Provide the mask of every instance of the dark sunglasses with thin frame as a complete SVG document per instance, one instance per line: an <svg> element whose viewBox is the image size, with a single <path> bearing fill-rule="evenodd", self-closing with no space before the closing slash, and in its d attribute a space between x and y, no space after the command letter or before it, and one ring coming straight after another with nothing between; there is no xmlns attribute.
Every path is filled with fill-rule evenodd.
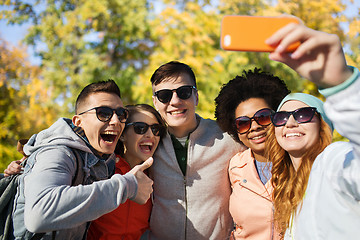
<svg viewBox="0 0 360 240"><path fill-rule="evenodd" d="M81 115L88 112L92 110L94 110L96 111L96 115L99 121L104 122L108 122L112 117L114 113L115 112L118 118L121 123L125 123L129 115L129 113L127 109L121 107L116 109L113 109L109 107L105 106L101 106L99 107L95 107L87 110L78 114L79 115Z"/></svg>
<svg viewBox="0 0 360 240"><path fill-rule="evenodd" d="M147 123L141 122L132 122L126 124L126 127L131 126L133 126L134 132L137 134L141 135L145 134L148 130L150 128L154 136L161 136L163 135L165 131L165 127L164 126L160 124L156 124L148 125Z"/></svg>
<svg viewBox="0 0 360 240"><path fill-rule="evenodd" d="M271 115L272 115L274 111L268 108L265 108L258 110L251 118L247 116L241 116L235 119L235 126L239 134L243 134L247 133L250 129L251 128L252 120L256 121L259 125L264 126L268 126L271 122Z"/></svg>
<svg viewBox="0 0 360 240"><path fill-rule="evenodd" d="M186 86L182 86L176 89L163 89L155 92L154 95L155 96L157 97L159 101L163 103L167 103L171 101L173 94L174 90L175 91L178 97L183 100L189 99L191 97L193 88L195 91L196 89L196 87L191 85L184 85Z"/></svg>
<svg viewBox="0 0 360 240"><path fill-rule="evenodd" d="M293 116L297 123L301 124L302 123L306 123L310 122L313 118L316 112L317 112L315 107L303 107L290 112L286 111L279 111L274 113L272 117L272 122L275 127L285 126L291 115Z"/></svg>

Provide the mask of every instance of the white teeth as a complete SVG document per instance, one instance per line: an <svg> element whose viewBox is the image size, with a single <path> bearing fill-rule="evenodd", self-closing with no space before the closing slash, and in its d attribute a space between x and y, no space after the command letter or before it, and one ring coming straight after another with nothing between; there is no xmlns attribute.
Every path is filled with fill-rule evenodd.
<svg viewBox="0 0 360 240"><path fill-rule="evenodd" d="M147 143L141 143L141 145L145 145L152 146L153 144L149 142L145 142Z"/></svg>
<svg viewBox="0 0 360 240"><path fill-rule="evenodd" d="M141 150L142 148L142 151L150 152L151 151L153 147L153 143L149 142L143 142L145 143L140 143L139 146Z"/></svg>
<svg viewBox="0 0 360 240"><path fill-rule="evenodd" d="M183 111L174 111L170 113L172 114L170 115L179 114L183 113Z"/></svg>
<svg viewBox="0 0 360 240"><path fill-rule="evenodd" d="M102 134L118 135L117 134L117 132L113 131L106 131Z"/></svg>
<svg viewBox="0 0 360 240"><path fill-rule="evenodd" d="M264 135L257 136L252 138L253 140L257 140L266 136L266 134L262 134Z"/></svg>
<svg viewBox="0 0 360 240"><path fill-rule="evenodd" d="M287 137L300 137L304 134L298 133L288 133L284 136Z"/></svg>

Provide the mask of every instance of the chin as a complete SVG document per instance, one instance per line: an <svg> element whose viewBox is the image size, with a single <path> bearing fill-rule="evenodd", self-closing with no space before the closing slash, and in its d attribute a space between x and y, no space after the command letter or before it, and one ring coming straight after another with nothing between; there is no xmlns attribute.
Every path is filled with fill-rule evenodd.
<svg viewBox="0 0 360 240"><path fill-rule="evenodd" d="M109 155L110 154L114 153L115 149L116 148L109 150L102 151L104 152L101 153Z"/></svg>
<svg viewBox="0 0 360 240"><path fill-rule="evenodd" d="M301 149L297 148L292 148L288 150L286 150L289 154L289 155L293 156L297 156L301 155L301 156L305 154L308 150Z"/></svg>

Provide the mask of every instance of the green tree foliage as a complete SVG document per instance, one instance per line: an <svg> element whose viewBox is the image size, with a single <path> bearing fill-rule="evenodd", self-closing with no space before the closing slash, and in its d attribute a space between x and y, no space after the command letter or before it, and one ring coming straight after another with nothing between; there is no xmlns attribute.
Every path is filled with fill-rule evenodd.
<svg viewBox="0 0 360 240"><path fill-rule="evenodd" d="M151 102L150 96L151 92L151 88L149 79L156 68L165 63L172 60L177 60L188 64L193 68L197 78L200 99L198 108L198 112L205 117L213 118L214 110L214 99L217 95L222 85L237 75L241 74L243 70L251 68L260 67L267 71L277 73L284 79L292 89L300 89L300 84L296 81L292 81L298 74L282 64L271 62L265 53L226 52L220 49L220 25L222 17L227 14L249 14L266 15L271 13L270 8L264 1L228 1L220 2L219 5L212 5L206 2L201 5L196 1L185 1L180 9L175 1L167 0L161 12L151 21L153 38L155 39L156 44L150 57L148 66L144 72L140 74L140 79L133 87L134 96L138 102Z"/></svg>
<svg viewBox="0 0 360 240"><path fill-rule="evenodd" d="M317 87L305 79L301 79L295 72L283 64L270 61L267 53L232 52L220 49L220 28L221 20L224 15L246 15L273 16L285 13L297 16L308 26L315 29L338 34L344 43L349 64L359 67L360 60L359 13L349 19L343 14L350 0L325 0L321 1L305 0L220 0L216 1L206 0L120 0L36 0L32 1L20 0L3 0L0 12L0 20L5 20L10 24L32 23L25 37L25 44L34 48L42 63L37 67L31 66L15 48L11 48L2 41L0 76L1 103L0 108L0 154L7 152L14 152L14 148L8 150L19 138L35 132L42 126L49 125L57 116L70 116L75 98L83 87L91 82L113 78L121 88L124 103L152 103L150 77L156 68L169 61L176 60L189 64L193 69L197 77L200 101L197 111L204 117L214 118L214 100L223 84L248 69L259 67L278 76L284 80L292 91L300 91L317 95ZM349 31L344 30L343 23L348 23ZM4 55L9 56L6 61Z"/></svg>
<svg viewBox="0 0 360 240"><path fill-rule="evenodd" d="M343 1L325 0L321 1L301 0L279 0L275 10L280 13L288 14L297 16L303 21L305 25L313 29L331 33L334 33L338 35L343 42L344 40L344 31L339 24L346 21L346 18L343 12L346 6ZM318 92L316 85L308 81L304 81L302 85L298 90L323 98Z"/></svg>
<svg viewBox="0 0 360 240"><path fill-rule="evenodd" d="M190 65L193 69L197 78L199 93L201 99L198 108L199 113L212 117L214 96L217 94L219 87L218 78L213 76L219 68L220 63L216 59L219 50L218 39L219 35L220 19L214 10L203 11L199 4L189 1L183 4L183 8L178 8L173 0L168 2L160 13L151 21L153 38L155 39L156 45L153 50L153 52L149 59L149 64L145 71L140 75L140 79L133 87L134 96L138 102L151 102L151 91L150 78L155 69L167 62L174 60L180 61Z"/></svg>
<svg viewBox="0 0 360 240"><path fill-rule="evenodd" d="M256 67L263 69L264 71L272 73L278 76L285 81L289 88L294 91L300 91L302 84L298 79L298 75L291 69L283 64L269 60L268 53L246 52L231 52L221 51L222 59L223 72L230 73L229 79L241 74L243 70L252 69ZM259 0L247 0L243 1L231 0L220 0L219 10L221 15L241 15L264 16L277 16L281 14L272 4L273 1ZM254 29L254 33L262 30ZM246 34L253 34L251 33L243 33Z"/></svg>
<svg viewBox="0 0 360 240"><path fill-rule="evenodd" d="M219 48L220 26L221 18L225 15L246 15L273 16L283 14L291 14L304 19L304 23L315 29L334 32L343 38L344 34L339 24L345 20L343 12L345 5L338 1L329 0L325 1L277 1L277 5L273 5L273 1L257 0L225 0L205 2L193 1L183 1L179 5L178 1L166 0L160 13L151 19L152 33L156 44L149 59L149 64L144 72L140 74L140 80L133 86L134 98L140 102L151 102L148 96L152 93L149 83L149 79L154 70L162 64L172 60L178 60L186 63L193 67L197 77L200 97L198 112L206 117L213 117L214 106L213 101L222 85L237 75L241 74L243 70L259 67L278 76L284 80L292 91L303 91L318 95L316 86L303 79L299 82L299 76L291 69L280 63L269 61L267 53L241 52L224 51ZM312 9L312 15L308 15ZM321 15L317 14L320 10Z"/></svg>
<svg viewBox="0 0 360 240"><path fill-rule="evenodd" d="M346 40L349 54L347 56L347 60L348 64L354 66L358 68L360 68L360 9L358 9L356 15L351 17L348 19L349 25L349 32L348 32Z"/></svg>
<svg viewBox="0 0 360 240"><path fill-rule="evenodd" d="M55 119L55 115L53 105L48 104L51 97L51 90L44 88L43 82L39 78L40 68L33 66L27 61L25 53L27 49L23 48L16 48L0 38L0 158L3 162L0 161L0 171L11 161L22 156L16 152L16 143L18 139L24 138L28 138L34 133L50 125Z"/></svg>
<svg viewBox="0 0 360 240"><path fill-rule="evenodd" d="M150 38L149 27L147 20L147 16L150 6L145 0L134 1L130 0L114 1L92 0L67 0L25 1L6 1L7 10L2 11L2 16L7 19L9 23L19 24L29 20L33 25L29 30L25 40L27 44L37 46L37 53L42 59L41 63L42 75L46 86L54 89L53 100L63 104L61 115L66 115L71 110L75 99L81 89L89 83L110 78L114 79L122 89L124 102L131 102L131 85L138 71L142 69L151 51L152 42Z"/></svg>

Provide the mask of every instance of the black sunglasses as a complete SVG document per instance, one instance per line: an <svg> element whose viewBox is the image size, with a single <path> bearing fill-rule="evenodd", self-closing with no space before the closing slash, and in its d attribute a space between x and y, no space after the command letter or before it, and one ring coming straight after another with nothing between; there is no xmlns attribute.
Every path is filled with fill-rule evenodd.
<svg viewBox="0 0 360 240"><path fill-rule="evenodd" d="M310 122L313 118L317 109L314 107L303 107L290 112L284 111L280 111L273 114L272 118L272 122L275 127L277 127L284 126L287 122L291 115L292 115L297 122L298 124Z"/></svg>
<svg viewBox="0 0 360 240"><path fill-rule="evenodd" d="M155 96L157 97L160 102L165 103L169 103L172 98L174 90L180 99L185 100L190 98L192 94L192 90L195 89L196 91L196 87L195 86L187 85L186 86L182 86L176 89L163 89L155 92L154 95Z"/></svg>
<svg viewBox="0 0 360 240"><path fill-rule="evenodd" d="M78 114L79 115L81 115L95 109L96 111L96 115L99 121L106 122L110 120L115 112L118 117L118 118L121 123L125 123L129 115L129 113L127 109L121 107L116 109L113 109L109 107L103 106L99 106L101 107L95 107Z"/></svg>
<svg viewBox="0 0 360 240"><path fill-rule="evenodd" d="M163 135L165 131L165 127L159 124L155 124L149 125L147 123L141 122L134 122L130 123L127 123L126 126L133 126L134 132L137 134L142 135L146 133L150 127L151 130L154 136L161 136Z"/></svg>
<svg viewBox="0 0 360 240"><path fill-rule="evenodd" d="M241 116L235 119L235 126L239 134L243 134L248 132L250 130L252 122L252 120L255 120L259 125L264 126L268 126L271 122L271 116L273 112L274 111L268 108L264 108L257 111L251 118L246 116Z"/></svg>

